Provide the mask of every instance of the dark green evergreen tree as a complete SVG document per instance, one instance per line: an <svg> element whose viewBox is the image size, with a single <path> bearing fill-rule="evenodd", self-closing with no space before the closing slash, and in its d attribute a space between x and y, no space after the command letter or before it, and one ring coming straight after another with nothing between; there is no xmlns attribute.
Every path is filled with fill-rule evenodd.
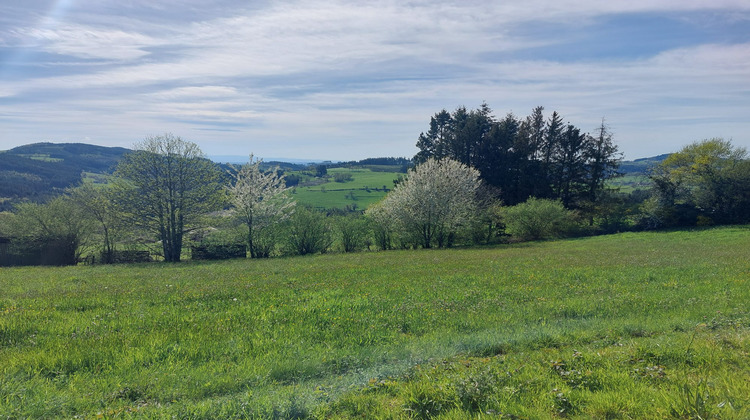
<svg viewBox="0 0 750 420"><path fill-rule="evenodd" d="M451 115L444 109L431 118L429 132L420 134L417 144L419 151L414 159L418 165L430 158L442 159L448 157L479 170L483 181L499 193L499 198L507 205L519 204L530 197L560 199L569 208L582 208L584 203L597 201L607 179L617 174L616 169L620 158L607 127L602 125L594 137L581 133L581 129L569 124L564 124L561 116L555 111L545 122L542 106L534 108L531 115L521 120L510 114L499 120L495 119L489 106L485 102L479 109L469 110L465 107L459 107Z"/></svg>

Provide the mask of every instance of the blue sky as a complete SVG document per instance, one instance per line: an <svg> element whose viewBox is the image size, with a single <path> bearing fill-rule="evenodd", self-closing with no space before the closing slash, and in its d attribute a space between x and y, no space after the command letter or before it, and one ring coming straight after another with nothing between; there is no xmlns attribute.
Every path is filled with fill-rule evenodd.
<svg viewBox="0 0 750 420"><path fill-rule="evenodd" d="M593 131L604 117L627 160L672 152L693 141L720 136L750 149L750 4L747 0L617 1L583 0L466 1L345 1L127 0L3 0L0 4L0 150L39 141L74 142L130 147L145 137L170 132L196 143L209 155L250 155L272 158L351 160L382 156L414 156L418 133L427 130L430 116L442 109L476 108L485 100L499 118L510 112L523 117L539 104L585 131Z"/></svg>

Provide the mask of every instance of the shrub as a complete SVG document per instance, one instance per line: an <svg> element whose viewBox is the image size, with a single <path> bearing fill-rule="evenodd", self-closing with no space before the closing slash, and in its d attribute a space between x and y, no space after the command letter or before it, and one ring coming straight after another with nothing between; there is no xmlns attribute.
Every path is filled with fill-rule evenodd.
<svg viewBox="0 0 750 420"><path fill-rule="evenodd" d="M364 247L368 237L368 233L365 219L360 216L341 216L336 219L336 226L344 253L345 252L354 252L360 250Z"/></svg>
<svg viewBox="0 0 750 420"><path fill-rule="evenodd" d="M334 178L335 182L343 183L348 182L353 180L353 177L351 173L347 172L337 172L334 174Z"/></svg>
<svg viewBox="0 0 750 420"><path fill-rule="evenodd" d="M534 240L561 237L571 232L575 225L572 212L564 208L561 202L552 200L531 198L525 202L511 207L502 208L501 213L506 233L523 240Z"/></svg>
<svg viewBox="0 0 750 420"><path fill-rule="evenodd" d="M193 260L214 260L238 258L246 258L246 247L244 243L224 244L209 244L203 244L193 245L191 248L191 256Z"/></svg>
<svg viewBox="0 0 750 420"><path fill-rule="evenodd" d="M307 209L300 209L294 213L288 224L287 243L290 252L294 254L301 255L320 253L326 252L332 243L329 226L325 214Z"/></svg>

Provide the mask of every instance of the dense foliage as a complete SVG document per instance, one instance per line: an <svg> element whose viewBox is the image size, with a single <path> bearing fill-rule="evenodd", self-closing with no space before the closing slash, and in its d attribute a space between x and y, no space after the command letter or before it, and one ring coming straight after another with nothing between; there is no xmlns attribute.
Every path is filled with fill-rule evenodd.
<svg viewBox="0 0 750 420"><path fill-rule="evenodd" d="M555 111L549 119L545 120L542 107L535 108L530 116L520 119L512 114L497 120L486 103L477 110L468 110L464 107L458 107L453 113L443 110L431 117L429 130L419 136L417 146L420 150L414 159L418 164L430 158L451 158L479 170L483 181L499 190L499 195L505 205L519 204L530 197L558 199L568 208L580 208L598 200L607 180L617 175L616 170L621 159L608 128L603 122L593 135L586 134L572 124L563 123L562 117Z"/></svg>
<svg viewBox="0 0 750 420"><path fill-rule="evenodd" d="M383 216L375 216L382 223L387 223L393 226L389 229L401 232L405 240L416 246L430 248L434 245L441 247L450 245L460 230L469 227L475 215L478 205L476 198L480 187L478 171L450 158L439 160L430 158L410 172L405 180L397 185L395 189L387 195L383 202L375 211L385 212Z"/></svg>
<svg viewBox="0 0 750 420"><path fill-rule="evenodd" d="M138 145L138 151L123 155L115 175L86 174L85 183L61 177L60 186L71 181L76 188L57 189L60 199L36 204L16 203L13 213L0 214L0 265L128 261L130 255L139 260L177 261L191 249L217 249L245 242L250 258L327 252L461 246L672 227L750 222L750 161L745 150L719 138L697 142L676 153L628 163L623 168L630 172L627 179L615 179L620 158L608 129L603 123L590 135L563 121L557 113L545 120L541 106L523 120L510 114L501 120L493 117L487 104L476 110L441 111L432 118L429 132L420 135L414 165L404 158L374 158L356 162L279 167L256 160L238 168L216 165L204 158L196 145L171 135L153 137ZM44 166L67 165L75 151L89 151L93 157L86 167L98 169L120 150L100 151L81 145L41 145L0 153L0 158L12 155ZM63 258L43 259L51 245L64 242L74 249ZM74 234L50 232L49 226L70 226L72 220L81 221ZM307 207L301 216L289 219L293 207ZM47 214L46 219L29 217L32 212ZM226 256L240 253L217 253Z"/></svg>
<svg viewBox="0 0 750 420"><path fill-rule="evenodd" d="M561 202L544 199L531 198L525 202L512 206L502 208L501 215L505 228L506 233L523 240L533 240L563 237L570 231L575 224L573 214L563 206Z"/></svg>
<svg viewBox="0 0 750 420"><path fill-rule="evenodd" d="M654 196L649 204L647 216L651 224L659 227L681 225L746 223L750 222L750 163L746 149L732 146L731 142L720 139L711 139L690 144L678 152L671 155L660 164L654 167L651 173L651 178L654 182Z"/></svg>
<svg viewBox="0 0 750 420"><path fill-rule="evenodd" d="M143 227L161 240L164 260L171 262L180 262L183 244L183 235L196 227L197 223L206 213L220 209L222 196L218 168L204 157L197 145L170 134L161 136L151 137L138 144L134 153L126 155L117 168L116 175L122 180L117 184L119 204L129 216L133 225Z"/></svg>

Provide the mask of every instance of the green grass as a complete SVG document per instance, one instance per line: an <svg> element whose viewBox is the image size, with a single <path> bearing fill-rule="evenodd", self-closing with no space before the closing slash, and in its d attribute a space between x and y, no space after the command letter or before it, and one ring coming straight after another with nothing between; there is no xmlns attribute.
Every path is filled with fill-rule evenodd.
<svg viewBox="0 0 750 420"><path fill-rule="evenodd" d="M264 260L53 268L0 268L0 418L98 417L274 418L482 418L489 417L522 418L750 418L750 263L746 255L750 245L750 229L744 226L683 232L633 233L573 240L521 244L489 248L378 252Z"/></svg>
<svg viewBox="0 0 750 420"><path fill-rule="evenodd" d="M322 209L338 208L343 209L347 207L363 210L372 204L383 199L387 192L384 188L391 190L394 186L393 181L398 177L399 173L393 172L379 172L364 168L355 169L343 168L333 168L328 170L329 178L321 184L312 186L299 186L293 189L293 196L299 203ZM333 176L340 172L352 174L352 181L344 182L335 182Z"/></svg>
<svg viewBox="0 0 750 420"><path fill-rule="evenodd" d="M636 174L632 175L627 175L612 179L608 182L608 186L612 188L617 188L620 193L631 193L637 189L644 190L650 189L653 186L651 180L645 174Z"/></svg>

